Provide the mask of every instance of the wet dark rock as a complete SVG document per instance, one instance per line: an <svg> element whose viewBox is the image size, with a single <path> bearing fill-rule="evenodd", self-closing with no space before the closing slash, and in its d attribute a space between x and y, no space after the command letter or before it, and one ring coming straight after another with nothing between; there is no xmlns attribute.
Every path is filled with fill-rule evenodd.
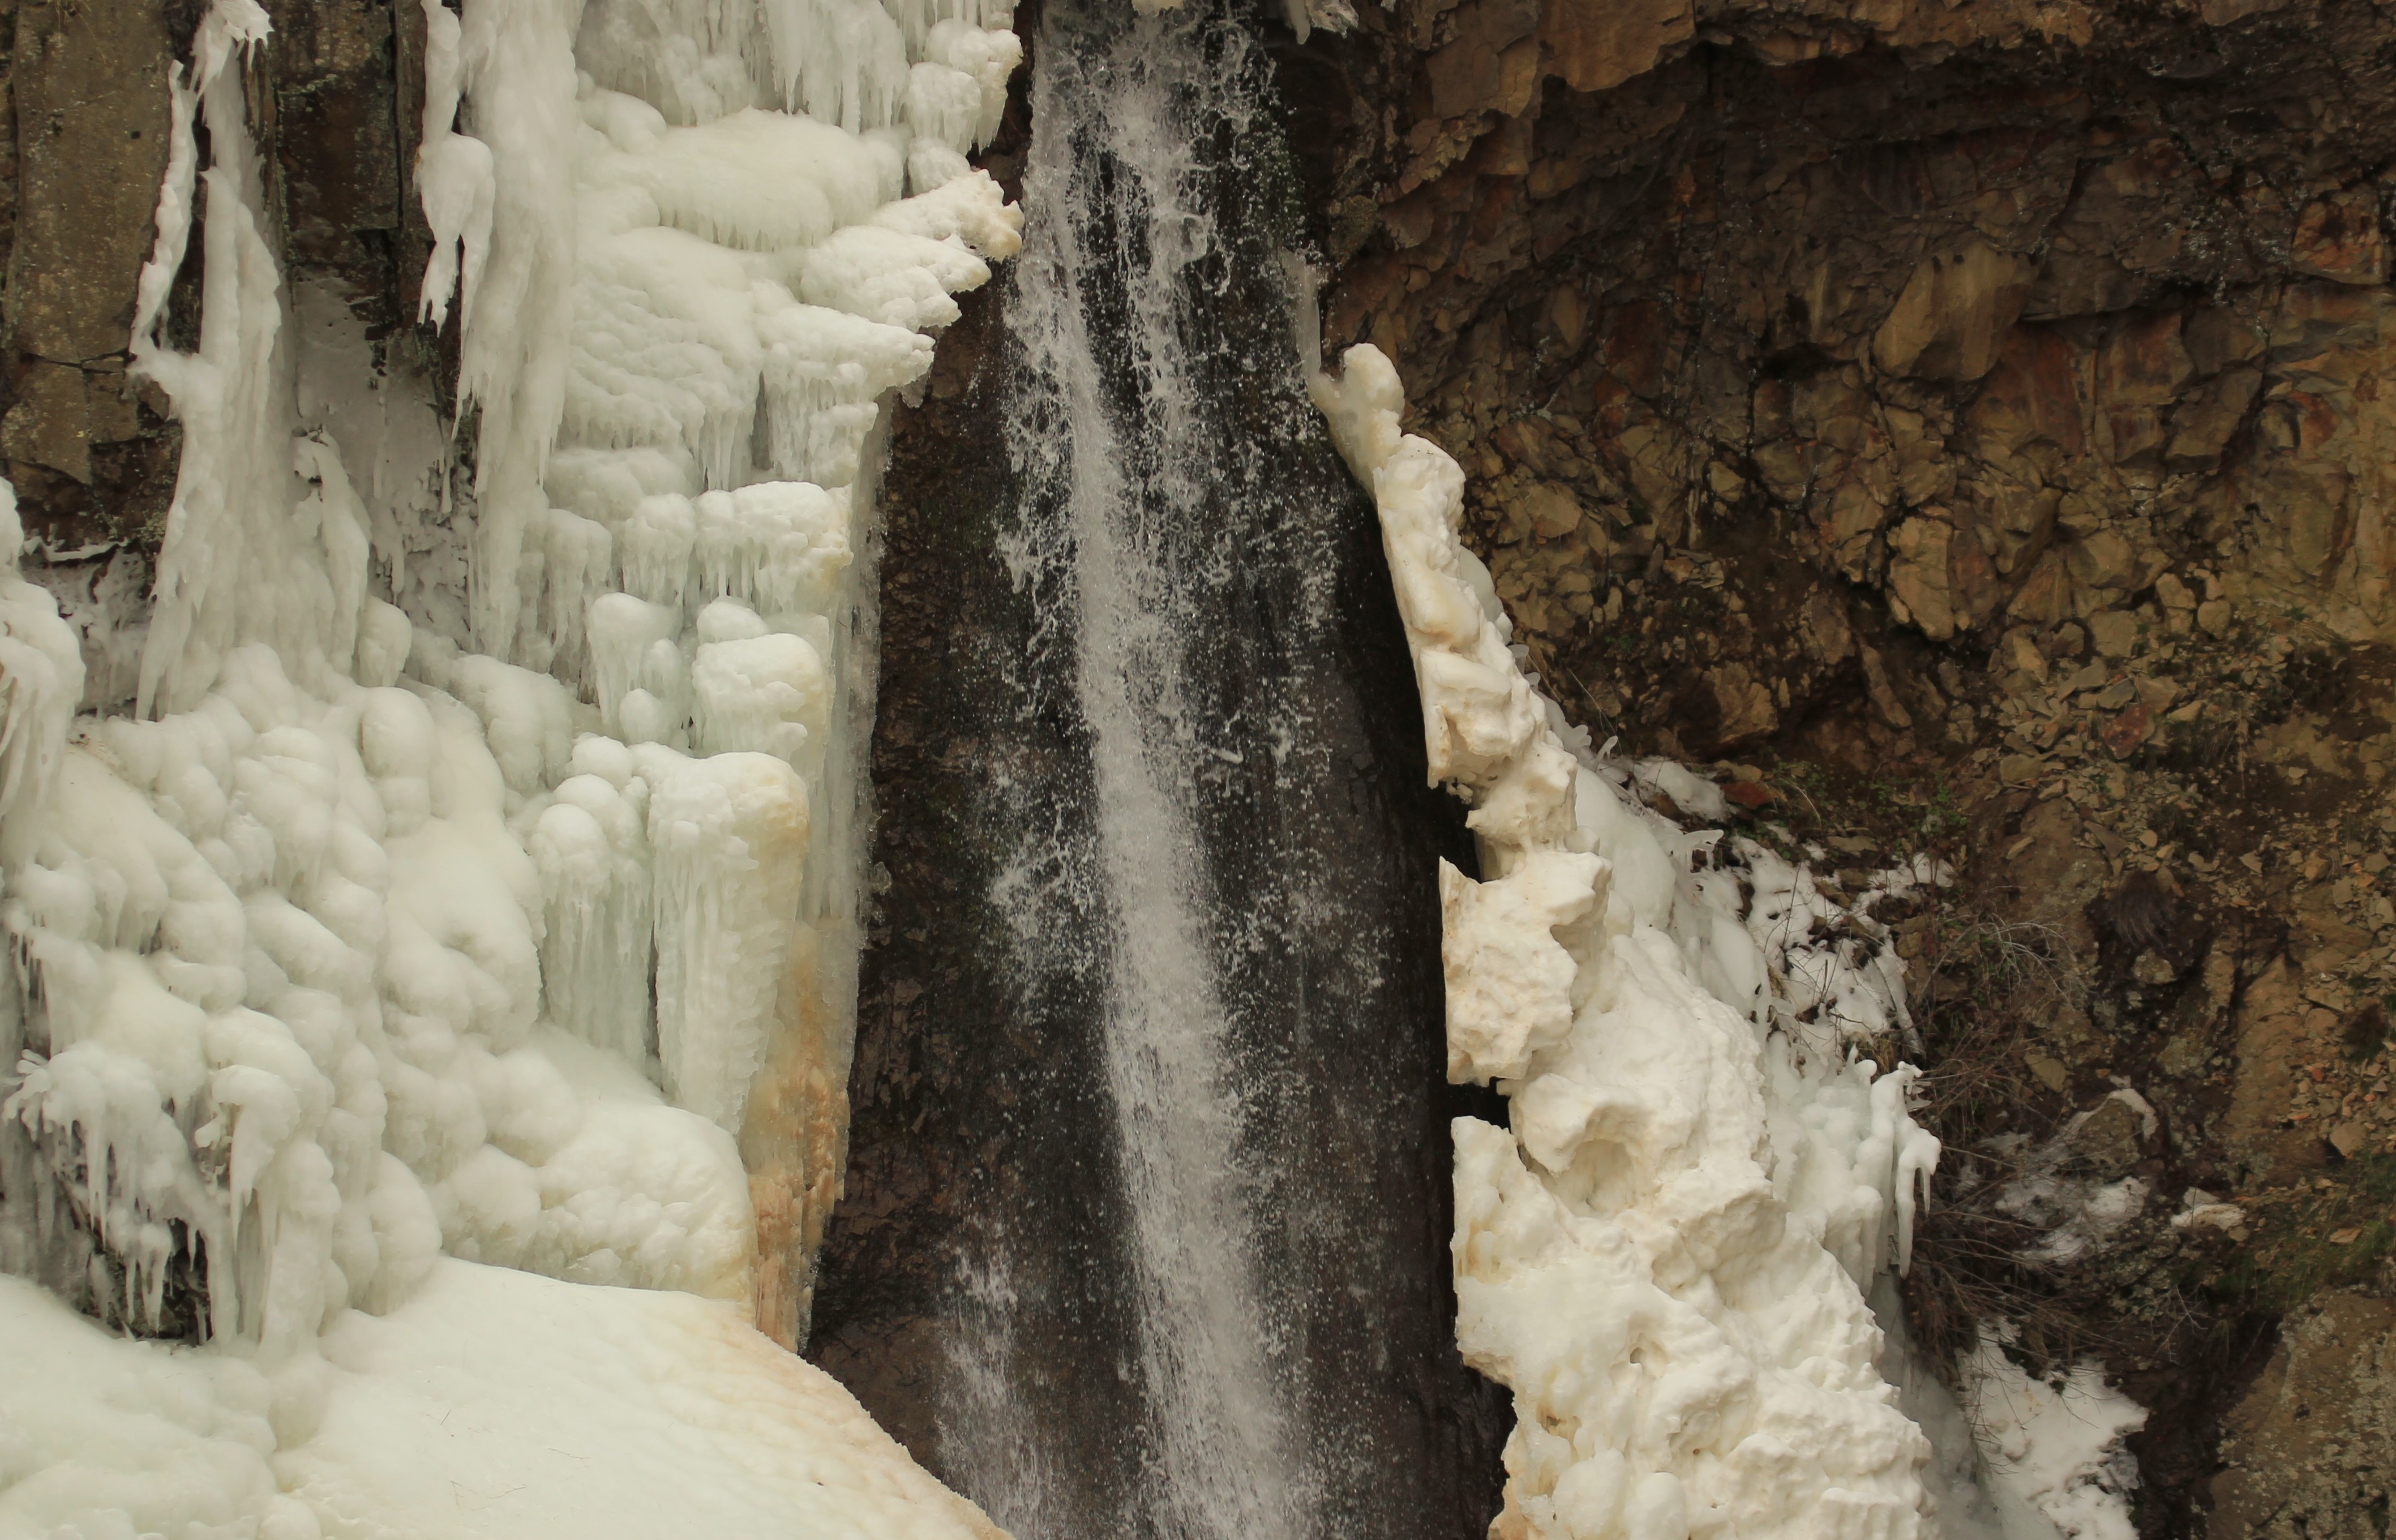
<svg viewBox="0 0 2396 1540"><path fill-rule="evenodd" d="M2166 881L2151 871L2133 872L2098 904L2099 919L2132 952L2144 952L2173 940L2178 926L2179 902Z"/></svg>
<svg viewBox="0 0 2396 1540"><path fill-rule="evenodd" d="M126 376L138 276L153 249L155 211L169 149L168 69L188 56L205 0L19 0L0 8L0 467L16 487L27 533L62 552L124 544L154 554L172 496L182 438L163 393ZM250 64L250 111L275 217L263 234L276 248L286 285L327 284L379 339L395 339L430 361L437 344L415 334L415 296L428 241L409 178L421 103L421 14L408 0L271 0L272 33ZM181 349L195 347L204 264L204 197L168 303L165 339Z"/></svg>

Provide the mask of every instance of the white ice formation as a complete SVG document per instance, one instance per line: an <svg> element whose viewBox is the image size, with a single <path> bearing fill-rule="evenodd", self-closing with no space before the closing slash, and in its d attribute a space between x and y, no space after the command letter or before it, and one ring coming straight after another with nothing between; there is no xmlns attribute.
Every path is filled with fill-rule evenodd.
<svg viewBox="0 0 2396 1540"><path fill-rule="evenodd" d="M2137 1532L2126 1496L2138 1486L2137 1465L2120 1440L2144 1425L2148 1413L2107 1382L2101 1364L2087 1362L2043 1377L2031 1375L2003 1350L2016 1332L2003 1322L1986 1322L1970 1359L1963 1364L1966 1412L1979 1438L1994 1480L1989 1483L2002 1508L2028 1509L2065 1540L2132 1540ZM2005 1540L2015 1540L2035 1529L2023 1516L2003 1511Z"/></svg>
<svg viewBox="0 0 2396 1540"><path fill-rule="evenodd" d="M1513 1388L1517 1411L1498 1540L1687 1540L1705 1537L1911 1540L1932 1523L1919 1472L1930 1450L1874 1367L1882 1338L1862 1292L1882 1267L1906 1257L1914 1206L1939 1146L1909 1117L1910 1068L1880 1073L1842 1041L1897 1025L1902 1000L1884 951L1811 936L1823 902L1805 873L1752 850L1745 881L1720 867L1692 871L1720 836L1685 833L1642 804L1630 782L1673 773L1665 766L1623 767L1596 754L1524 674L1488 572L1458 541L1463 473L1448 454L1400 429L1404 392L1389 359L1364 345L1313 386L1347 462L1374 496L1420 689L1431 775L1469 798L1484 880L1442 870L1452 1079L1495 1082L1511 1096L1511 1130L1458 1119L1454 1268L1465 1359Z"/></svg>
<svg viewBox="0 0 2396 1540"><path fill-rule="evenodd" d="M131 348L182 424L184 452L149 614L76 631L19 571L14 498L0 482L0 918L16 966L0 970L0 1270L50 1285L113 1326L198 1339L178 1349L113 1334L25 1282L0 1282L0 1535L979 1534L987 1520L925 1478L835 1385L780 1348L803 1330L810 1255L838 1185L853 1015L863 718L871 704L873 608L863 552L880 403L921 378L955 300L1018 246L1019 217L964 155L993 130L1020 46L990 0L421 0L427 99L417 188L437 244L423 285L427 316L459 322L471 471L404 366L379 366L339 299L283 283L246 113L243 58L273 42L255 0L212 0L171 83L173 143ZM196 351L166 341L170 288L195 232L206 245ZM138 645L129 700L111 683Z"/></svg>

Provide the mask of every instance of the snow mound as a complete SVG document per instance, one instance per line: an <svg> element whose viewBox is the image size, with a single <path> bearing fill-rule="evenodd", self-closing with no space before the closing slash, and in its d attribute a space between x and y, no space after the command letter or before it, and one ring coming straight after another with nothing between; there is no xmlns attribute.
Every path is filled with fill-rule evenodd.
<svg viewBox="0 0 2396 1540"><path fill-rule="evenodd" d="M516 1271L442 1258L408 1303L382 1318L349 1313L323 1338L323 1361L273 1377L242 1357L115 1337L25 1280L0 1279L0 1534L257 1536L263 1540L406 1535L414 1540L649 1540L669 1533L780 1540L995 1540L1001 1532L925 1474L833 1380L761 1336L730 1307L679 1294L567 1285Z"/></svg>

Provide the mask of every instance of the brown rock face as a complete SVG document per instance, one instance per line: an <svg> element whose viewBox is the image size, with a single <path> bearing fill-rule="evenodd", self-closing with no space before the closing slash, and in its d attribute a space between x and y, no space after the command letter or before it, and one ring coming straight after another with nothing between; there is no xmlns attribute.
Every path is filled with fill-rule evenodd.
<svg viewBox="0 0 2396 1540"><path fill-rule="evenodd" d="M1480 472L1473 516L1505 595L1524 613L1536 655L1595 710L1704 752L1755 740L1764 718L1713 711L1712 665L1737 655L1795 720L1850 691L1851 658L1815 658L1777 619L1730 609L1750 586L1858 601L1910 660L1917 640L1990 646L2011 626L2046 628L2145 604L2163 574L2192 593L2191 568L2219 566L2216 587L2303 593L2314 617L2352 641L2389 627L2378 381L2386 260L2375 176L2396 145L2396 114L2325 104L2369 100L2376 10L2318 5L2214 26L2105 17L2072 7L1882 5L1790 16L1744 7L1403 6L1347 59L1349 155L1317 170L1347 262L1330 300L1329 338L1379 341L1415 382L1420 424ZM1693 551L1761 568L1692 606L1668 564ZM1654 617L1690 649L1620 648ZM1577 524L1543 515L1559 491L1586 511Z"/></svg>
<svg viewBox="0 0 2396 1540"><path fill-rule="evenodd" d="M2301 1309L2290 1320L2276 1351L2246 1401L2230 1420L2223 1449L2224 1467L2213 1478L2211 1535L2226 1540L2299 1534L2318 1540L2375 1540L2396 1484L2396 1303L2349 1294L2332 1294Z"/></svg>
<svg viewBox="0 0 2396 1540"><path fill-rule="evenodd" d="M162 84L174 55L163 8L141 6L90 7L52 0L28 0L18 12L10 73L16 115L18 219L9 262L7 317L20 353L74 366L122 354L133 323L135 276L149 254L153 215L168 153L169 113Z"/></svg>
<svg viewBox="0 0 2396 1540"><path fill-rule="evenodd" d="M268 7L275 26L265 64L272 82L274 174L282 195L286 271L296 278L329 279L378 338L409 327L429 239L414 197L412 168L420 129L420 64L423 27L419 7L392 0L331 5L323 0L273 0Z"/></svg>
<svg viewBox="0 0 2396 1540"><path fill-rule="evenodd" d="M2396 1232L2396 1093L2380 1032L2346 1026L2396 992L2396 826L2385 790L2396 750L2396 535L2387 466L2396 462L2396 292L2389 289L2385 177L2396 159L2395 20L2348 0L2133 10L1997 0L1511 6L1401 0L1345 39L1310 43L1285 68L1324 148L1304 166L1337 273L1326 294L1326 350L1371 339L1397 360L1422 431L1468 471L1467 525L1549 690L1599 738L1719 764L1757 838L1793 829L1817 862L1933 849L1962 876L1903 936L1937 1119L1954 1154L1910 1301L1928 1342L1958 1315L2018 1314L2060 1355L2096 1350L2155 1414L2138 1439L2146 1534L2227 1533L2213 1453L2281 1319L2323 1287L2378 1289ZM2152 1210L2084 1262L2032 1266L1986 1205L2013 1148L2040 1148L2124 1084L2152 1104L2158 1129L2081 1163L2150 1184ZM2305 1519L2311 1533L2385 1524L2385 1507L2358 1486ZM2111 906L2140 879L2170 899L2134 938ZM2210 1228L2164 1223L2190 1188L2240 1205Z"/></svg>
<svg viewBox="0 0 2396 1540"><path fill-rule="evenodd" d="M45 532L48 514L140 527L162 518L174 459L174 435L125 376L139 270L150 255L157 197L169 150L169 114L165 83L176 46L165 7L153 5L86 6L60 0L27 0L0 20L5 30L11 140L5 172L14 208L1 318L8 339L0 378L0 457L24 501L28 531Z"/></svg>

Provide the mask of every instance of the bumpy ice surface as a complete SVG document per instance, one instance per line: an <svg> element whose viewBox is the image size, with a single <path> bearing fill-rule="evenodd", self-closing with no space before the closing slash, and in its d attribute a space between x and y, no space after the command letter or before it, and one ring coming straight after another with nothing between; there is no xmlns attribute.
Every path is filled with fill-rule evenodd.
<svg viewBox="0 0 2396 1540"><path fill-rule="evenodd" d="M186 445L152 602L69 624L19 571L14 498L0 482L0 918L20 964L0 982L0 1534L987 1534L986 1520L925 1478L834 1383L781 1349L803 1313L803 1259L835 1181L859 855L856 715L870 697L872 606L858 560L879 401L920 378L954 299L1017 246L1018 216L964 154L993 128L1019 49L1002 13L966 3L428 0L422 198L436 241L425 308L463 325L461 385L478 423L471 473L456 459L422 382L374 358L338 300L287 289L274 263L238 62L269 28L252 0L215 0L172 89L174 139L132 344L137 369L167 392ZM194 352L165 340L171 281L196 235L208 272Z"/></svg>
<svg viewBox="0 0 2396 1540"><path fill-rule="evenodd" d="M1676 775L1692 806L1710 789L1673 766L1622 767L1594 753L1523 673L1488 575L1458 540L1463 473L1444 451L1398 429L1404 396L1387 358L1362 346L1315 389L1348 463L1374 493L1421 691L1431 776L1468 794L1484 879L1443 870L1452 1079L1496 1082L1511 1096L1511 1130L1458 1119L1454 1259L1465 1357L1514 1389L1519 1422L1508 1444L1504 1540L1681 1540L1694 1533L1897 1540L1924 1532L1926 1504L1918 1473L1930 1450L1874 1367L1881 1340L1861 1287L1907 1249L1914 1197L1938 1150L1907 1113L1909 1072L1844 1057L1837 1014L1806 1011L1843 997L1872 1030L1901 1008L1902 992L1870 986L1892 961L1809 948L1803 875L1753 853L1748 905L1726 870L1692 871L1717 834L1687 835L1641 804L1632 780Z"/></svg>

